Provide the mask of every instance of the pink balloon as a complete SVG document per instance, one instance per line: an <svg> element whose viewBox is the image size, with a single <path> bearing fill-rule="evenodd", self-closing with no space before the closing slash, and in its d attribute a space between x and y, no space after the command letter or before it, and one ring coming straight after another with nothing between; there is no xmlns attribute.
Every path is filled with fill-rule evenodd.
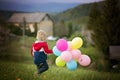
<svg viewBox="0 0 120 80"><path fill-rule="evenodd" d="M79 50L72 50L71 52L73 59L78 60L81 56L81 51Z"/></svg>
<svg viewBox="0 0 120 80"><path fill-rule="evenodd" d="M80 65L84 66L88 66L90 64L91 60L89 56L85 55L81 55L81 56L78 61Z"/></svg>
<svg viewBox="0 0 120 80"><path fill-rule="evenodd" d="M68 46L67 41L64 39L60 39L56 42L56 46L60 51L64 51L67 50Z"/></svg>
<svg viewBox="0 0 120 80"><path fill-rule="evenodd" d="M68 51L63 51L60 56L63 61L68 62L72 59L72 56L70 52Z"/></svg>

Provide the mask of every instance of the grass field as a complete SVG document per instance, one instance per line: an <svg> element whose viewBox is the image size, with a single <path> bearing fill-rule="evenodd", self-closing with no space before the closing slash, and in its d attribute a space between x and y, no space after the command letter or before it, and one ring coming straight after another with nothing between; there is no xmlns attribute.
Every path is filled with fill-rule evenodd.
<svg viewBox="0 0 120 80"><path fill-rule="evenodd" d="M69 70L65 67L58 67L54 64L52 63L55 61L51 61L53 57L54 58L56 57L53 55L49 55L48 58L49 70L38 76L34 76L33 74L37 71L36 68L36 67L33 63L33 59L30 54L30 47L32 43L35 39L33 38L26 37L26 42L25 40L26 45L23 46L22 44L22 40L19 40L15 41L9 45L10 49L9 50L2 53L0 53L0 80L119 80L120 78L120 73L105 72L101 71L97 71L89 68L85 68L79 67L74 71L71 71ZM55 41L48 41L49 47L51 48L55 45ZM93 59L100 58L95 55L93 56L97 58L93 58ZM94 52L93 50L92 52Z"/></svg>

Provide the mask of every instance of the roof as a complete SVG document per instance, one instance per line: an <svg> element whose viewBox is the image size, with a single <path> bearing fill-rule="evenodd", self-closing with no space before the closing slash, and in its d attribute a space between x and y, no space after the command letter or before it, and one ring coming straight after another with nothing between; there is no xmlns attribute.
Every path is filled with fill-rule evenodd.
<svg viewBox="0 0 120 80"><path fill-rule="evenodd" d="M24 17L25 19L25 21L29 23L35 22L39 22L47 15L49 14L45 13L39 13L35 12L37 13L14 13L10 18L8 21L9 22L16 22L20 23L24 21Z"/></svg>

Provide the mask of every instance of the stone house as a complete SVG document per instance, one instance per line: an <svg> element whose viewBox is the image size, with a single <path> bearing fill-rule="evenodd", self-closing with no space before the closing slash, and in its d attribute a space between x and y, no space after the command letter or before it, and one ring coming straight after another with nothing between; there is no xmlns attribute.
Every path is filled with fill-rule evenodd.
<svg viewBox="0 0 120 80"><path fill-rule="evenodd" d="M25 20L26 26L26 27L30 29L31 32L34 32L35 30L35 25L34 27L35 23L37 26L37 30L45 30L43 31L47 32L47 36L53 36L53 30L54 22L50 15L46 13L35 12L33 13L15 13L9 18L8 22L13 24L17 26L20 26Z"/></svg>

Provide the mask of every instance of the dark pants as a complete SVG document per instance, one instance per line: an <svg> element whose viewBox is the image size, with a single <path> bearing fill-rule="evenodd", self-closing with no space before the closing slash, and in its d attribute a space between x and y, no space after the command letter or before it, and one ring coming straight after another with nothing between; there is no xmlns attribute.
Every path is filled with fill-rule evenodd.
<svg viewBox="0 0 120 80"><path fill-rule="evenodd" d="M46 61L42 63L41 62L38 66L37 64L38 74L39 74L46 71L46 69L47 71L49 67L48 66L47 62Z"/></svg>
<svg viewBox="0 0 120 80"><path fill-rule="evenodd" d="M34 63L37 67L38 71L38 74L43 72L47 70L48 70L49 66L48 68L48 65L46 61L47 59L47 55L43 52L34 52Z"/></svg>

